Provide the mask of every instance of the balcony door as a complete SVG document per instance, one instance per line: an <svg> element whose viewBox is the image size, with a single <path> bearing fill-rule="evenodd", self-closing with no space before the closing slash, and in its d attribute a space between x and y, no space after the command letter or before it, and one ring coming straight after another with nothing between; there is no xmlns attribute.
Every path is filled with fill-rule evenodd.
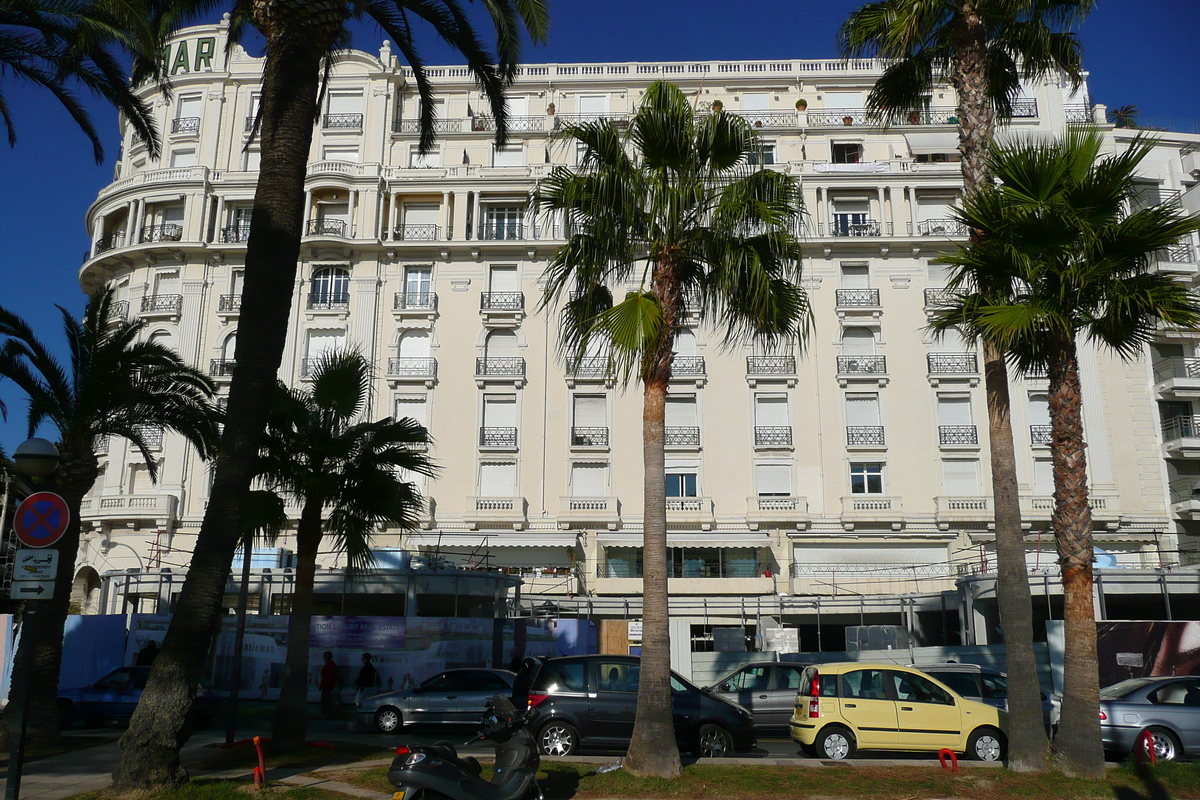
<svg viewBox="0 0 1200 800"><path fill-rule="evenodd" d="M479 491L481 497L513 497L514 493L516 470L516 464L512 462L485 462L480 465L480 487Z"/></svg>
<svg viewBox="0 0 1200 800"><path fill-rule="evenodd" d="M755 396L755 426L761 428L785 428L789 426L787 396Z"/></svg>
<svg viewBox="0 0 1200 800"><path fill-rule="evenodd" d="M519 274L516 265L505 265L503 266L492 266L489 271L489 293L515 293L521 291Z"/></svg>
<svg viewBox="0 0 1200 800"><path fill-rule="evenodd" d="M860 235L865 231L870 218L870 201L862 198L851 199L847 198L833 200L833 222L834 234L840 236ZM856 288L869 288L867 287L852 287Z"/></svg>
<svg viewBox="0 0 1200 800"><path fill-rule="evenodd" d="M401 358L428 358L431 352L430 335L428 331L420 330L409 330L400 337L397 354Z"/></svg>
<svg viewBox="0 0 1200 800"><path fill-rule="evenodd" d="M484 207L484 239L503 240L514 240L522 238L522 226L524 215L524 208L520 205L489 205Z"/></svg>
<svg viewBox="0 0 1200 800"><path fill-rule="evenodd" d="M786 497L791 495L791 467L785 464L758 464L755 468L756 495L760 497Z"/></svg>
<svg viewBox="0 0 1200 800"><path fill-rule="evenodd" d="M848 427L880 427L880 413L878 396L874 394L852 394L846 396L846 422Z"/></svg>
<svg viewBox="0 0 1200 800"><path fill-rule="evenodd" d="M485 355L486 359L503 358L514 358L518 356L518 345L516 333L506 330L494 330L488 334L485 344Z"/></svg>
<svg viewBox="0 0 1200 800"><path fill-rule="evenodd" d="M576 463L571 465L571 496L579 498L598 498L607 496L608 486L608 463Z"/></svg>

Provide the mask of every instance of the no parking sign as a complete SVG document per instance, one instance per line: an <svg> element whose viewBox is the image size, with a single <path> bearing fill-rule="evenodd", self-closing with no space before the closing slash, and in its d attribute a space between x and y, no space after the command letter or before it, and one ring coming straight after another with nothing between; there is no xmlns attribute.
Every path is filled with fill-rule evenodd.
<svg viewBox="0 0 1200 800"><path fill-rule="evenodd" d="M47 492L38 492L26 498L17 509L14 521L14 528L17 536L21 543L30 548L43 548L53 545L63 536L70 521L70 512L64 499L55 493Z"/></svg>

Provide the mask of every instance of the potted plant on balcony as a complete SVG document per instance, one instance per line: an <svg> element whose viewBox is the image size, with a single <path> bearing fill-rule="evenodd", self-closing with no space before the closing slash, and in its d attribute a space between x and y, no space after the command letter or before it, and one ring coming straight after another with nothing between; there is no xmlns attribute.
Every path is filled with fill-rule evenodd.
<svg viewBox="0 0 1200 800"><path fill-rule="evenodd" d="M556 105L552 102L547 105L547 116L554 116L556 109Z"/></svg>
<svg viewBox="0 0 1200 800"><path fill-rule="evenodd" d="M712 111L715 113L720 113L723 109L723 102L720 100L715 100L712 104Z"/></svg>
<svg viewBox="0 0 1200 800"><path fill-rule="evenodd" d="M846 126L851 126L853 123L853 116L849 115L843 116L843 124Z"/></svg>
<svg viewBox="0 0 1200 800"><path fill-rule="evenodd" d="M806 98L801 98L796 101L795 105L796 111L801 112L806 111L808 104Z"/></svg>
<svg viewBox="0 0 1200 800"><path fill-rule="evenodd" d="M920 112L915 109L909 112L908 117L908 124L912 125L916 125L920 124L921 120Z"/></svg>

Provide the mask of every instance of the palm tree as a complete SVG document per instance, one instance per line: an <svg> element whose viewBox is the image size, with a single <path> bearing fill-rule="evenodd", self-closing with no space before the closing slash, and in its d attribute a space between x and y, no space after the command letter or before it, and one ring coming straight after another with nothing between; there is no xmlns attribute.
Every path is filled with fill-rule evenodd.
<svg viewBox="0 0 1200 800"><path fill-rule="evenodd" d="M1099 691L1093 602L1091 513L1088 503L1081 389L1077 351L1080 336L1127 359L1139 358L1161 325L1191 328L1200 323L1200 303L1186 286L1150 269L1157 253L1200 229L1200 216L1188 217L1170 204L1132 211L1136 191L1133 174L1152 149L1152 142L1139 136L1122 152L1101 158L1103 138L1094 131L1077 130L1052 143L992 149L991 166L999 184L966 200L959 219L983 233L979 241L949 258L963 294L957 308L941 312L936 325L957 324L1003 348L1021 369L1048 369L1055 504L1052 521L1062 572L1066 634L1061 718L1053 749L1069 771L1098 775L1104 769L1097 709ZM987 276L982 291L974 279Z"/></svg>
<svg viewBox="0 0 1200 800"><path fill-rule="evenodd" d="M563 136L582 142L584 153L577 173L559 166L540 185L536 199L541 208L562 215L574 233L547 266L544 308L569 295L562 314L562 349L568 357L588 352L590 342L603 342L613 372L625 380L638 379L643 385L644 510L643 645L635 727L625 765L634 774L673 777L681 771L675 739L670 686L664 457L664 414L676 337L690 312L721 327L729 344L755 333L769 342L802 338L811 323L807 297L798 285L800 252L797 237L801 200L797 184L790 176L752 166L761 147L754 130L737 116L721 112L699 119L679 87L658 81L647 89L639 109L624 131L608 120L566 126ZM616 303L609 287L639 285Z"/></svg>
<svg viewBox="0 0 1200 800"><path fill-rule="evenodd" d="M424 500L416 486L400 477L403 473L434 474L434 465L424 451L430 440L425 428L411 419L385 419L374 422L355 421L364 413L370 395L372 371L360 353L349 351L331 353L316 362L311 386L302 391L280 386L260 461L261 480L302 503L296 534L297 562L284 676L274 720L273 747L290 750L303 745L307 729L309 636L318 552L325 534L332 536L336 549L346 553L347 569L356 572L374 563L370 545L372 527L387 521L407 530L416 527Z"/></svg>
<svg viewBox="0 0 1200 800"><path fill-rule="evenodd" d="M110 286L90 296L81 321L59 306L71 361L64 366L22 318L0 307L0 377L13 381L30 399L26 432L32 437L44 423L57 429L61 465L45 485L65 499L72 516L65 534L56 545L61 576L73 577L80 534L80 510L83 498L99 477L99 465L95 450L100 436L126 437L142 455L151 478L156 480L160 464L150 444L165 429L180 433L206 458L212 456L217 441L219 413L211 401L215 387L207 377L184 363L175 352L153 341L140 341L145 323L124 321L113 316L113 290ZM45 605L29 635L22 637L20 648L33 647L36 667L30 685L30 735L32 741L51 742L58 736L57 693L65 619L68 613L69 592L58 592ZM0 402L0 414L8 411Z"/></svg>
<svg viewBox="0 0 1200 800"><path fill-rule="evenodd" d="M1031 81L1062 73L1075 83L1082 81L1080 47L1069 28L1083 19L1094 5L1093 0L883 0L860 7L843 25L838 40L847 57L876 56L892 60L868 96L867 107L881 121L918 107L939 83L948 82L956 91L959 140L965 196L969 198L988 182L987 151L997 123L1010 119L1022 76ZM1005 639L1010 696L1009 763L1018 772L1045 769L1047 748L1033 645L1032 603L1028 583L1010 415L1008 374L1002 351L984 337L984 376L989 418L989 448L993 485L997 564L997 597Z"/></svg>
<svg viewBox="0 0 1200 800"><path fill-rule="evenodd" d="M172 621L142 698L122 742L122 760L113 777L116 788L152 791L186 781L178 751L186 736L187 717L220 611L220 600L240 534L245 498L251 484L286 340L303 224L305 178L324 69L336 48L348 41L347 22L368 16L381 26L413 69L413 79L423 99L421 147L426 150L433 142L433 96L410 27L422 21L466 58L468 69L488 97L497 122L497 139L504 140L506 120L503 91L516 74L524 35L537 42L545 39L547 20L546 0L485 0L484 5L497 37L493 53L487 51L460 0L280 0L270 3L237 1L233 6L231 32L236 35L252 25L266 39L260 118L261 160L247 250L243 304L225 428L209 503ZM220 4L212 0L146 0L157 12L157 28L165 36L185 20ZM153 57L136 60L134 77L152 74Z"/></svg>
<svg viewBox="0 0 1200 800"><path fill-rule="evenodd" d="M91 142L96 164L104 161L103 145L89 114L73 88L80 86L114 105L148 144L151 154L157 158L159 150L158 137L149 106L131 91L126 78L126 69L114 52L114 43L137 49L147 39L148 30L144 23L134 20L126 27L100 3L79 0L6 0L0 7L0 70L8 77L17 78L42 87L56 98ZM17 139L15 124L9 106L0 90L0 113L10 146L15 146Z"/></svg>
<svg viewBox="0 0 1200 800"><path fill-rule="evenodd" d="M1137 118L1139 113L1138 108L1134 105L1130 104L1114 108L1108 111L1108 119L1115 127L1122 128L1137 128Z"/></svg>

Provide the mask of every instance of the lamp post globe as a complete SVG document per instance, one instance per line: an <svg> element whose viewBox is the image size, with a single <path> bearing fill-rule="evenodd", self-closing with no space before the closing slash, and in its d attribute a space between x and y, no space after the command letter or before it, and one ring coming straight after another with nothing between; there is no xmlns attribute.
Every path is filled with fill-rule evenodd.
<svg viewBox="0 0 1200 800"><path fill-rule="evenodd" d="M13 455L14 464L19 471L28 476L39 478L48 476L58 468L60 461L60 454L55 444L45 439L39 438L30 438L17 447Z"/></svg>

